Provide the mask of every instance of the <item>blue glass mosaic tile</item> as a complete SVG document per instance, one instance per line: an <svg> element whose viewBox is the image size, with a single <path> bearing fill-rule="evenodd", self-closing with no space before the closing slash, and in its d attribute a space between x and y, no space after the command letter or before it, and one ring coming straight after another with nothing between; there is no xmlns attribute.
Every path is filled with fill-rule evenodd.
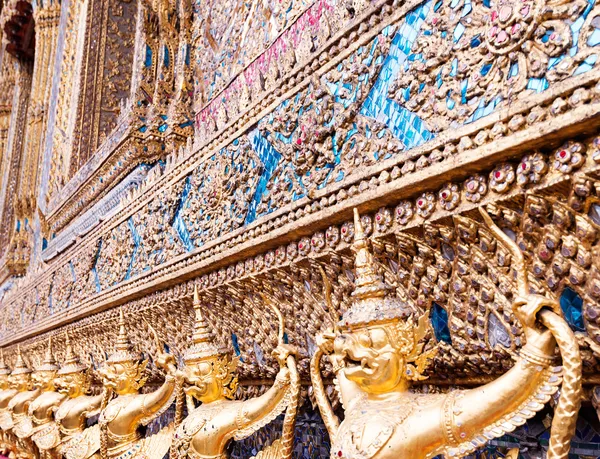
<svg viewBox="0 0 600 459"><path fill-rule="evenodd" d="M379 75L361 109L361 114L374 118L383 123L389 128L395 136L403 142L407 149L413 148L433 138L433 134L426 128L425 124L419 117L396 102L387 98L389 87L403 67L404 63L411 58L411 49L433 2L428 1L408 14L404 22L392 40L389 53L385 60Z"/></svg>
<svg viewBox="0 0 600 459"><path fill-rule="evenodd" d="M578 75L590 71L595 65L597 61L598 57L597 55L590 55L585 61L581 63L579 67L575 70L574 75ZM600 41L600 31L593 32L595 33L598 32L598 38Z"/></svg>
<svg viewBox="0 0 600 459"><path fill-rule="evenodd" d="M152 63L152 50L150 46L146 45L146 50L145 59L144 63L145 67L151 67Z"/></svg>
<svg viewBox="0 0 600 459"><path fill-rule="evenodd" d="M136 229L133 219L133 217L130 217L127 222L128 227L131 233L132 238L134 243L133 252L132 250L131 258L129 263L127 272L125 276L125 280L129 279L131 276L133 264L141 243L141 237Z"/></svg>
<svg viewBox="0 0 600 459"><path fill-rule="evenodd" d="M238 339L237 335L234 333L231 334L232 343L236 356L240 357L239 356L241 355L241 351L240 351Z"/></svg>
<svg viewBox="0 0 600 459"><path fill-rule="evenodd" d="M100 292L102 288L101 285L99 278L97 269L97 265L101 250L103 241L99 238L97 251L95 255L93 266L91 270L92 274L93 275L96 288L96 292Z"/></svg>
<svg viewBox="0 0 600 459"><path fill-rule="evenodd" d="M248 224L254 221L257 217L256 212L257 208L266 189L267 184L280 161L282 156L258 130L256 128L247 135L252 145L263 165L263 171L258 184L255 194L249 207L245 223ZM291 138L286 143L291 142Z"/></svg>
<svg viewBox="0 0 600 459"><path fill-rule="evenodd" d="M186 248L187 251L191 251L194 247L193 242L191 239L189 231L181 215L181 210L186 204L191 188L191 180L189 175L186 179L173 220L172 225L180 239Z"/></svg>
<svg viewBox="0 0 600 459"><path fill-rule="evenodd" d="M585 331L585 325L583 319L583 300L581 296L570 287L565 287L560 297L560 305L565 318L574 331Z"/></svg>
<svg viewBox="0 0 600 459"><path fill-rule="evenodd" d="M574 21L570 26L572 35L572 46L568 53L570 56L575 56L578 50L579 40L581 29L591 10L595 4L595 0L588 0L588 4L581 16ZM527 88L539 93L544 91L549 88L550 84L546 78L530 78L528 84ZM589 62L589 58L577 68L573 75L584 73L592 69L597 59ZM600 42L600 32L597 28L588 40L588 46L597 46ZM548 70L557 65L565 56L564 55L549 59ZM550 29L548 32L552 32ZM543 41L546 36L544 36Z"/></svg>
<svg viewBox="0 0 600 459"><path fill-rule="evenodd" d="M77 280L76 274L74 268L73 262L71 261L69 261L69 268L72 276L73 282L76 282Z"/></svg>
<svg viewBox="0 0 600 459"><path fill-rule="evenodd" d="M447 312L443 307L438 304L434 302L432 305L430 316L430 320L433 328L435 336L438 341L443 341L450 344L452 342L449 328L448 323L448 316Z"/></svg>
<svg viewBox="0 0 600 459"><path fill-rule="evenodd" d="M170 63L169 47L165 46L163 48L163 54L164 52L163 59L163 64L165 67L169 67Z"/></svg>

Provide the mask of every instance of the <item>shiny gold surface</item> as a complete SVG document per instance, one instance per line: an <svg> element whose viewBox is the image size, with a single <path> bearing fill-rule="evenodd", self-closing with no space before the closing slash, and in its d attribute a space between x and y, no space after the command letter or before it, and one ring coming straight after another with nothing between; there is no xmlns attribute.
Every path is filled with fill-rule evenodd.
<svg viewBox="0 0 600 459"><path fill-rule="evenodd" d="M274 419L286 409L295 411L298 398L299 379L293 354L295 350L283 343L284 323L281 314L275 305L271 304L280 320L279 344L272 354L277 358L280 368L273 385L266 393L257 398L241 402L232 400L237 384L235 369L238 360L233 358L230 350L219 346L211 327L202 314L202 307L196 290L194 296L195 323L192 339L193 343L184 356L186 385L184 389L189 414L176 429L171 455L181 458L225 458L226 445L231 439L240 440L250 435ZM293 420L285 425L283 439L270 447L269 451L261 452L260 457L271 457L290 458L292 450ZM199 407L195 407L194 400L201 402Z"/></svg>
<svg viewBox="0 0 600 459"><path fill-rule="evenodd" d="M600 47L600 2L593 0L252 0L3 0L0 9L0 454L13 459L162 459L167 453L174 459L332 457L337 459L464 457L523 459L585 457L599 447L593 409L600 416Z"/></svg>
<svg viewBox="0 0 600 459"><path fill-rule="evenodd" d="M577 344L569 327L543 326L537 321L550 325L544 317L548 314L562 322L556 314L557 304L545 297L528 293L522 266L516 265L520 294L512 307L524 327L527 341L515 366L497 380L473 390L455 391L448 394L416 394L409 391L411 380L420 379L434 348L424 353L422 340L427 332L424 318L411 319L417 308L389 295L369 250L358 213L355 209L355 241L353 246L357 276L352 307L330 331L318 336L318 349L311 363L311 374L318 404L332 440L332 457L415 458L430 458L442 453L448 457L461 457L519 425L539 411L556 391L561 379L561 369L551 366L556 342L552 332L570 353L560 347L565 366L565 386L562 397L569 406L568 420L554 426L549 454L550 458L567 457L575 421L573 416L579 407L581 363L578 359ZM334 413L324 392L320 371L320 360L327 354L333 366L346 418L340 423ZM501 232L484 212L488 224L496 236ZM520 252L507 237L502 239L515 253ZM570 392L569 384L576 385Z"/></svg>
<svg viewBox="0 0 600 459"><path fill-rule="evenodd" d="M146 382L144 375L147 361L131 350L125 327L123 312L121 311L115 352L110 356L99 372L103 380L105 390L115 396L108 396L109 400L99 417L101 452L101 458L147 457L151 459L161 459L168 450L172 433L172 426L167 427L154 436L144 438L140 435L139 428L146 425L166 410L173 401L177 392L176 387L181 384L182 379L175 366L173 357L165 352L156 356L156 364L166 372L165 382L158 390L145 395L139 392Z"/></svg>

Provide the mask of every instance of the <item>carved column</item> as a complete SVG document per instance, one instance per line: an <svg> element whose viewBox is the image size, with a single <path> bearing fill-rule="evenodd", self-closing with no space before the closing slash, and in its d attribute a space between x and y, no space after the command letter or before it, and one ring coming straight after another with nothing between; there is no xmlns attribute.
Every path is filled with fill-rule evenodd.
<svg viewBox="0 0 600 459"><path fill-rule="evenodd" d="M18 275L23 274L26 262L23 256L23 235L26 230L26 226L16 218L19 213L17 209L18 204L17 199L19 187L19 167L21 162L26 126L26 121L32 77L32 68L29 62L18 62L15 90L8 137L6 143L6 155L4 175L5 180L0 198L1 223L0 230L0 246L8 249L0 261L0 271L10 275ZM0 279L6 276L0 275Z"/></svg>
<svg viewBox="0 0 600 459"><path fill-rule="evenodd" d="M24 218L32 217L35 210L39 171L47 123L50 88L52 74L51 69L55 58L56 44L60 14L60 4L55 1L45 4L38 4L34 11L36 38L35 57L32 80L31 95L27 119L27 126L22 165L19 192Z"/></svg>
<svg viewBox="0 0 600 459"><path fill-rule="evenodd" d="M8 180L10 157L10 152L7 147L11 114L13 103L13 97L15 85L15 62L8 54L2 53L3 56L0 77L0 213L3 208L3 196L5 196L4 188ZM4 231L9 232L9 222L3 218L0 221L0 234L4 234ZM6 240L3 244L0 239L0 260L6 252L7 247Z"/></svg>
<svg viewBox="0 0 600 459"><path fill-rule="evenodd" d="M33 12L35 27L35 54L32 70L26 121L22 127L20 138L23 144L18 169L14 170L18 178L15 194L18 200L14 205L15 218L18 223L14 228L9 245L10 250L7 262L11 265L13 271L20 274L24 272L29 262L33 240L31 227L34 220L37 206L36 199L39 181L39 173L46 129L50 91L51 69L55 57L56 43L60 13L60 4L56 2L38 3Z"/></svg>

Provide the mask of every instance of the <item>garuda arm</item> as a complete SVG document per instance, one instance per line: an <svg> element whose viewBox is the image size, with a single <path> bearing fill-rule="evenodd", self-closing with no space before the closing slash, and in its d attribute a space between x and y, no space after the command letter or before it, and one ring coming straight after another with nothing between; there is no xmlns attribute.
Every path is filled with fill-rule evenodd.
<svg viewBox="0 0 600 459"><path fill-rule="evenodd" d="M447 398L443 415L447 444L458 446L458 450L446 449L450 456L464 455L483 445L489 439L496 438L522 424L540 410L555 392L561 381L561 371L551 366L555 348L558 343L564 369L561 394L554 413L548 451L548 459L565 459L569 456L570 440L575 432L576 421L581 401L581 358L577 342L572 331L560 314L560 306L555 302L545 297L531 293L524 256L520 249L493 221L484 209L480 208L481 215L491 232L511 253L516 275L517 295L512 308L523 327L527 344L522 350L516 366L494 382L480 388Z"/></svg>
<svg viewBox="0 0 600 459"><path fill-rule="evenodd" d="M286 366L283 366L277 375L273 385L262 395L244 402L240 405L236 414L234 440L240 440L245 438L270 422L283 412L288 404L291 395L290 386L292 382L290 375L294 378L298 378L298 372L290 372Z"/></svg>
<svg viewBox="0 0 600 459"><path fill-rule="evenodd" d="M323 420L331 439L336 437L339 426L339 419L334 413L327 396L320 372L320 362L325 352L319 347L311 359L310 372L311 380L315 397Z"/></svg>
<svg viewBox="0 0 600 459"><path fill-rule="evenodd" d="M154 392L140 396L137 407L138 411L138 422L143 425L146 425L154 419L166 411L175 399L177 392L175 389L183 383L183 375L179 373L171 361L172 357L167 354L170 360L163 365L167 372L163 385Z"/></svg>
<svg viewBox="0 0 600 459"><path fill-rule="evenodd" d="M174 401L183 383L183 374L176 369L174 357L170 354L165 352L160 352L156 360L157 367L165 371L166 374L165 381L161 387L152 393L146 394L138 398L139 404L137 405L139 412L136 420L142 425L146 425L154 419L164 413ZM157 349L164 349L164 345L160 340L157 333L151 325L146 322L150 330L154 337L155 343Z"/></svg>
<svg viewBox="0 0 600 459"><path fill-rule="evenodd" d="M338 418L335 414L326 393L320 370L320 365L323 355L328 354L333 366L334 375L336 375L338 388L342 403L346 410L349 406L351 401L356 399L356 395L361 392L357 385L346 378L343 371L342 362L333 352L333 340L335 336L333 333L325 332L317 337L317 350L311 359L310 370L311 380L316 401L328 432L331 439L335 439L340 423Z"/></svg>
<svg viewBox="0 0 600 459"><path fill-rule="evenodd" d="M471 390L451 392L446 398L443 406L442 421L445 438L444 443L451 448L459 447L461 454L463 449L478 449L474 444L480 439L482 447L490 438L496 438L524 423L538 412L555 392L561 381L560 373L551 366L555 340L546 329L535 343L530 341L521 351L520 356L512 369L489 384Z"/></svg>

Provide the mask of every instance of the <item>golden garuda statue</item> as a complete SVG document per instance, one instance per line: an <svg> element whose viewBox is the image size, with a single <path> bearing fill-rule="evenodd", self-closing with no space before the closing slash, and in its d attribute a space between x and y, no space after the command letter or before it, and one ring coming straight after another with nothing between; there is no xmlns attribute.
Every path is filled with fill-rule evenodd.
<svg viewBox="0 0 600 459"><path fill-rule="evenodd" d="M13 388L10 379L11 370L6 366L4 359L3 350L0 349L0 423L7 410L7 408L10 401L17 393L17 389ZM0 454L4 456L8 456L11 450L11 447L7 440L9 439L4 435L4 430L0 430Z"/></svg>
<svg viewBox="0 0 600 459"><path fill-rule="evenodd" d="M334 327L317 337L318 349L311 361L311 377L318 405L331 439L331 458L423 459L442 454L447 458L462 457L520 425L540 410L556 391L562 379L560 370L552 365L557 341L563 359L564 377L560 398L554 416L548 458L568 458L569 442L574 432L576 416L580 403L581 381L581 361L574 335L564 320L557 315L557 304L543 296L530 293L523 257L518 247L492 221L486 212L482 211L484 219L491 231L511 253L517 276L518 290L513 302L513 311L523 326L527 342L512 369L489 384L470 390L461 390L443 394L427 394L410 392L411 381L426 379L422 374L435 352L435 347L424 353L422 340L428 333L428 319L424 314L417 318L417 306L391 295L381 275L364 233L358 213L355 209L355 241L352 248L355 254L356 283L351 306ZM327 398L320 372L320 362L324 354L329 354L345 414L345 420L340 424Z"/></svg>
<svg viewBox="0 0 600 459"><path fill-rule="evenodd" d="M0 427L5 435L12 435L12 430L16 423L16 420L26 416L29 404L33 399L39 395L39 390L33 390L31 375L32 371L26 364L23 358L19 345L17 348L17 359L14 367L9 377L9 380L14 394L7 403L6 409L0 413Z"/></svg>
<svg viewBox="0 0 600 459"><path fill-rule="evenodd" d="M31 437L47 423L52 420L53 410L61 400L62 396L55 392L53 383L58 369L52 353L52 347L50 338L45 358L41 365L32 373L24 361L19 346L17 353L17 360L15 367L10 376L13 387L17 392L8 403L6 410L2 412L1 427L7 444L11 444L16 456L24 458L40 456Z"/></svg>
<svg viewBox="0 0 600 459"><path fill-rule="evenodd" d="M46 352L45 359L32 375L34 386L42 393L31 401L28 408L28 415L24 418L15 426L13 430L20 439L29 438L37 445L36 438L39 438L42 444L44 444L44 438L47 434L49 427L51 430L54 423L54 411L66 397L66 396L56 391L54 382L59 368L53 355L52 348L52 340L50 336ZM49 454L47 450L41 450L39 456L44 458Z"/></svg>
<svg viewBox="0 0 600 459"><path fill-rule="evenodd" d="M98 415L105 392L99 395L89 395L91 388L91 379L87 367L81 363L73 351L68 334L66 334L66 347L64 363L58 371L55 383L58 392L66 398L54 412L54 421L45 428L32 436L40 451L52 457L65 457L69 459L88 459L100 450L100 434L98 424L86 429L86 418Z"/></svg>
<svg viewBox="0 0 600 459"><path fill-rule="evenodd" d="M166 372L165 383L156 391L146 394L140 394L140 388L144 386L147 378L145 375L147 363L140 354L133 351L126 332L124 317L121 309L119 321L119 330L116 345L116 351L108 359L99 372L104 382L104 388L114 393L118 396L111 400L100 414L99 422L101 437L101 455L104 459L109 458L132 459L136 458L161 459L169 450L173 429L172 425L166 427L154 435L142 439L140 427L146 425L166 411L174 400L182 379L174 363L174 358L170 354L162 352L163 345L157 341L157 347L159 354L155 360L156 365Z"/></svg>
<svg viewBox="0 0 600 459"><path fill-rule="evenodd" d="M283 343L283 318L278 309L272 305L279 319L279 345L273 352L281 367L271 388L259 397L245 401L232 400L238 385L236 373L237 357L233 357L232 350L218 344L216 336L211 327L202 314L197 290L194 290L195 323L191 346L184 355L186 386L184 390L189 414L177 428L171 450L171 458L212 459L223 459L227 457L225 450L229 441L244 439L273 420L287 408L282 438L260 454L258 457L284 459L291 457L294 425L300 383L295 361L293 348ZM194 400L200 401L201 405L196 409Z"/></svg>

